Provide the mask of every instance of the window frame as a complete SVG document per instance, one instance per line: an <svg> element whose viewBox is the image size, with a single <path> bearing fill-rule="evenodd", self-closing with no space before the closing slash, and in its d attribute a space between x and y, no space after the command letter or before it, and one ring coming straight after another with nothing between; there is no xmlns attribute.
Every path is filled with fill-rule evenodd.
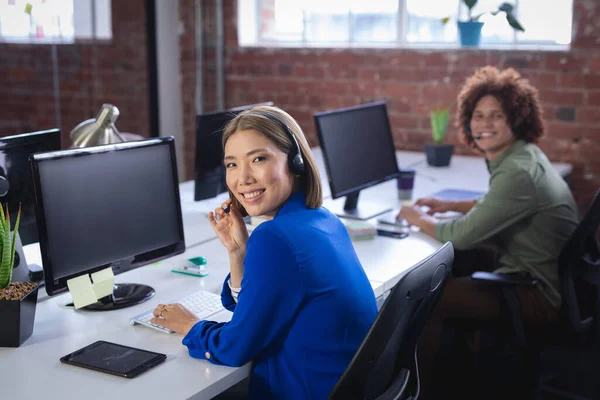
<svg viewBox="0 0 600 400"><path fill-rule="evenodd" d="M261 38L261 28L264 22L262 10L264 0L244 0L238 2L238 15L242 15L250 9L254 8L255 27L254 38L249 39L242 37L248 28L244 29L239 25L252 23L244 18L238 18L238 42L241 47L297 48L334 48L338 49L351 48L395 48L418 49L455 49L464 48L458 42L458 37L456 42L428 41L415 42L406 40L408 23L407 0L398 0L398 9L396 19L396 40L385 42L354 42L353 37L352 14L350 10L348 16L349 41L333 41L329 42L321 41L309 41L306 37L306 17L302 18L303 22L302 39L298 41L270 39ZM551 43L539 40L520 40L517 32L513 30L512 41L503 43L488 43L482 42L478 48L469 48L473 50L484 49L512 50L535 51L566 51L570 50L572 42L568 44ZM456 0L457 4L457 15L460 16L466 8L462 0ZM517 14L520 0L513 0Z"/></svg>
<svg viewBox="0 0 600 400"><path fill-rule="evenodd" d="M110 43L113 37L112 30L112 4L111 0L73 0L73 37L57 36L48 35L41 38L36 37L30 33L28 36L4 36L0 31L0 43L7 44L38 44L42 45L53 44L69 44L91 42L105 42Z"/></svg>

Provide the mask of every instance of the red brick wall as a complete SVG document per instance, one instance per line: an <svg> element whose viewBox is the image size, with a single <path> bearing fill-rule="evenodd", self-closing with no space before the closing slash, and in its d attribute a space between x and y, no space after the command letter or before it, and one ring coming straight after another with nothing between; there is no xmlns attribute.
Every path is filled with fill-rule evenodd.
<svg viewBox="0 0 600 400"><path fill-rule="evenodd" d="M431 139L428 111L437 104L453 103L463 81L475 68L489 64L504 67L513 66L538 87L548 123L548 135L540 144L551 160L569 162L574 165L573 188L578 202L585 206L600 184L600 26L596 22L600 17L600 4L595 0L574 0L574 36L571 52L470 50L466 49L450 50L359 49L355 50L319 49L287 49L239 48L237 44L237 7L234 1L225 1L226 107L271 100L289 112L297 119L314 145L318 145L312 116L314 112L382 99L387 101L396 146L400 149L422 151L424 143ZM449 140L457 143L456 129L450 129ZM458 153L469 153L469 149L460 146Z"/></svg>
<svg viewBox="0 0 600 400"><path fill-rule="evenodd" d="M112 7L112 19L113 39L109 42L91 42L56 46L59 76L59 101L55 102L53 77L52 46L43 44L10 44L0 43L0 136L56 127L61 128L63 147L70 146L69 132L81 121L94 117L104 102L116 105L121 112L115 126L121 131L149 136L148 99L147 37L144 0L129 0ZM58 126L57 109L60 115L60 126Z"/></svg>
<svg viewBox="0 0 600 400"><path fill-rule="evenodd" d="M539 87L550 132L540 145L552 160L569 162L574 165L574 191L580 204L586 205L600 182L600 29L596 22L600 17L600 6L596 0L575 0L573 49L569 52L515 52L480 50L417 50L381 49L377 50L241 49L237 43L237 3L224 0L225 34L225 106L233 106L271 100L297 118L313 144L317 144L312 116L314 112L381 99L387 100L397 148L420 151L430 135L427 111L438 103L453 102L462 82L475 68L483 65L514 66ZM121 113L116 126L122 131L138 133L147 136L149 132L145 0L130 0L112 8L113 40L108 43L81 43L57 46L60 86L59 108L64 147L69 145L68 133L76 124L95 115L103 102L117 104ZM57 126L52 76L53 72L51 46L0 44L0 136ZM180 38L183 117L188 178L192 177L195 140L195 0L179 0L183 33ZM214 1L202 0L204 51L203 87L205 111L216 110L215 82L216 68L214 60L216 36ZM455 130L451 130L449 140L456 142ZM459 148L464 154L469 149Z"/></svg>

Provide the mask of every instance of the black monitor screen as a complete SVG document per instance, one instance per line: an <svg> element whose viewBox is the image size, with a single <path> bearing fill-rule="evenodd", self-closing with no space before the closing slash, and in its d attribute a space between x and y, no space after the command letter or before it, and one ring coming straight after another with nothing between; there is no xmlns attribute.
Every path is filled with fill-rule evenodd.
<svg viewBox="0 0 600 400"><path fill-rule="evenodd" d="M14 227L19 206L21 204L21 217L18 230L23 245L39 242L35 210L35 196L29 163L30 154L36 153L60 150L61 142L59 128L50 130L28 133L0 138L0 201L4 207L7 204L11 218L11 227Z"/></svg>
<svg viewBox="0 0 600 400"><path fill-rule="evenodd" d="M371 186L396 177L399 173L385 102L377 102L368 104L316 114L314 117L327 170L333 198L349 195Z"/></svg>
<svg viewBox="0 0 600 400"><path fill-rule="evenodd" d="M66 280L86 272L93 272L111 266L115 274L182 252L185 248L173 137L167 137L133 142L64 151L33 156L31 161L38 198L38 223L40 231L40 243L48 293L53 294L66 288Z"/></svg>
<svg viewBox="0 0 600 400"><path fill-rule="evenodd" d="M223 162L222 134L225 127L236 115L246 110L259 106L273 106L272 102L247 105L216 112L198 115L197 118L196 153L195 174L195 193L194 197L196 201L202 200L214 197L221 193L227 191L225 179L225 170Z"/></svg>

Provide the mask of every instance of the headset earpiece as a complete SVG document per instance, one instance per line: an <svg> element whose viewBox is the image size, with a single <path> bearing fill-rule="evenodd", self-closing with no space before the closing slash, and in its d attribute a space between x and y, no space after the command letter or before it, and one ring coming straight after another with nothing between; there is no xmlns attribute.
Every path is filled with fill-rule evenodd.
<svg viewBox="0 0 600 400"><path fill-rule="evenodd" d="M263 116L279 124L283 129L286 134L290 139L293 145L293 149L288 155L288 165L291 172L295 175L303 175L305 171L305 167L303 159L301 154L300 147L297 140L289 128L285 123L275 116L267 113L256 111L252 111L245 114L244 115L254 114Z"/></svg>

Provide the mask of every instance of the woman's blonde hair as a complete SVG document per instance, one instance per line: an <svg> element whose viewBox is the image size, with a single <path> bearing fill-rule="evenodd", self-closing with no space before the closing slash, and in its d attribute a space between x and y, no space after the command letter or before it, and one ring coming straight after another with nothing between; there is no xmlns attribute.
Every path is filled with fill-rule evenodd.
<svg viewBox="0 0 600 400"><path fill-rule="evenodd" d="M296 147L282 125L275 120L278 120L285 124L296 139L304 162L304 173L299 176L300 187L305 193L305 203L308 208L316 209L322 205L322 191L320 175L308 142L302 130L296 121L286 112L276 107L268 106L257 106L238 115L225 126L223 137L223 150L230 136L239 131L248 130L255 130L262 133L290 158L290 154L296 152ZM249 215L229 189L229 195L243 216ZM273 120L262 114L266 114L277 119Z"/></svg>

